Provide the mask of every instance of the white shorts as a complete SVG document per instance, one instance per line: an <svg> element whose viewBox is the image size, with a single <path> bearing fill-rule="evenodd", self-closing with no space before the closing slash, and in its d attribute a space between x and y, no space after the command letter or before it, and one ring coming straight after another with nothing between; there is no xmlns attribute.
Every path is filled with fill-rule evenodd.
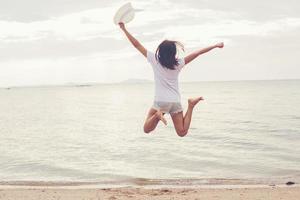
<svg viewBox="0 0 300 200"><path fill-rule="evenodd" d="M156 109L154 110L159 110L164 113L175 114L183 111L182 107L180 102L166 102L154 101L152 108Z"/></svg>

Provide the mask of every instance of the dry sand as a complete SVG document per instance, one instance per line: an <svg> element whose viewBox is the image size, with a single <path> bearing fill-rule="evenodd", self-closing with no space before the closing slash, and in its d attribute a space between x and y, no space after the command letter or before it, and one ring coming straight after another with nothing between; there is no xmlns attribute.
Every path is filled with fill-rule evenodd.
<svg viewBox="0 0 300 200"><path fill-rule="evenodd" d="M128 200L140 199L167 200L178 199L201 200L238 200L236 199L251 200L300 200L300 188L299 184L294 186L281 186L283 187L275 186L256 186L252 187L244 186L240 188L228 188L230 187L222 188L205 188L201 187L189 188L163 188L159 189L126 187L120 188L75 188L53 187L49 187L45 186L41 187L27 187L23 188L14 186L10 187L0 187L0 200L100 200L104 199L113 200L121 199Z"/></svg>

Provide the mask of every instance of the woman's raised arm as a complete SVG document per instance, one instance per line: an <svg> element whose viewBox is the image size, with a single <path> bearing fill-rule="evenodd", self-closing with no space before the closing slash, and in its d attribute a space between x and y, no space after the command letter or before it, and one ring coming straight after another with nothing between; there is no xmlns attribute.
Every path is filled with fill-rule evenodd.
<svg viewBox="0 0 300 200"><path fill-rule="evenodd" d="M215 48L222 48L224 47L224 43L222 42L223 43L219 43L215 45L204 48L196 51L190 54L184 58L185 62L185 64L187 64L193 60L200 55L206 53Z"/></svg>
<svg viewBox="0 0 300 200"><path fill-rule="evenodd" d="M127 37L134 47L146 57L147 57L147 49L145 49L145 47L135 38L129 33L125 27L124 23L119 23L120 28L121 28Z"/></svg>

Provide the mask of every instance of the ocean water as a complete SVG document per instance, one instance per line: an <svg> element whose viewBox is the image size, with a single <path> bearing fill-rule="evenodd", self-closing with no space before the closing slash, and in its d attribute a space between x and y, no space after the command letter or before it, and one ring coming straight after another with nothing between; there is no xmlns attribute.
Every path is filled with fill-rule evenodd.
<svg viewBox="0 0 300 200"><path fill-rule="evenodd" d="M130 180L211 179L270 179L286 177L299 178L300 172L300 80L288 81L248 81L181 83L182 103L185 109L188 97L204 96L205 100L197 105L194 111L190 131L186 137L181 138L176 135L170 116L167 116L168 126L160 124L152 134L143 133L143 122L153 100L153 87L152 83L94 85L82 87L71 86L0 89L0 181L78 181L97 182Z"/></svg>

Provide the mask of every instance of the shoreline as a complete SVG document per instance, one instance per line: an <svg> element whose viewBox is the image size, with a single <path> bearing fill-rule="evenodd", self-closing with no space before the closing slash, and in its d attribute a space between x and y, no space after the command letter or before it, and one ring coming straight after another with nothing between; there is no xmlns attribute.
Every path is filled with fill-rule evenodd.
<svg viewBox="0 0 300 200"><path fill-rule="evenodd" d="M124 187L112 188L108 187L104 188L75 186L28 186L25 188L21 186L14 186L6 187L0 186L0 200L33 200L37 199L50 200L58 199L63 200L97 200L101 199L116 200L152 199L156 200L179 199L189 199L198 200L202 199L211 200L216 200L220 199L225 200L236 200L240 199L247 200L253 199L276 200L298 200L300 196L300 185L286 186L285 185L279 186L257 185L252 186L248 185L242 185L242 187L236 187L237 185L232 188L207 188L199 186L191 188L185 187L171 187L165 186L157 188L145 188L144 186L136 187Z"/></svg>
<svg viewBox="0 0 300 200"><path fill-rule="evenodd" d="M12 181L0 181L0 187L27 187L87 187L109 188L130 187L146 187L150 188L171 187L191 187L204 187L208 188L221 187L232 187L255 186L259 187L264 186L290 186L299 185L300 182L299 177L278 177L276 178L268 179L256 178L248 179L226 178L192 179L194 178L178 179L157 179L135 178L122 179L114 180L92 181L42 181L44 180L36 181L32 180Z"/></svg>
<svg viewBox="0 0 300 200"><path fill-rule="evenodd" d="M102 199L113 200L138 200L142 199L161 200L178 199L195 200L199 200L203 199L208 200L250 200L254 199L275 200L299 200L300 194L300 187L299 180L295 177L267 179L178 179L147 179L139 178L114 181L90 182L79 181L75 182L67 181L0 181L0 200L36 200L40 199L47 200L98 200Z"/></svg>

